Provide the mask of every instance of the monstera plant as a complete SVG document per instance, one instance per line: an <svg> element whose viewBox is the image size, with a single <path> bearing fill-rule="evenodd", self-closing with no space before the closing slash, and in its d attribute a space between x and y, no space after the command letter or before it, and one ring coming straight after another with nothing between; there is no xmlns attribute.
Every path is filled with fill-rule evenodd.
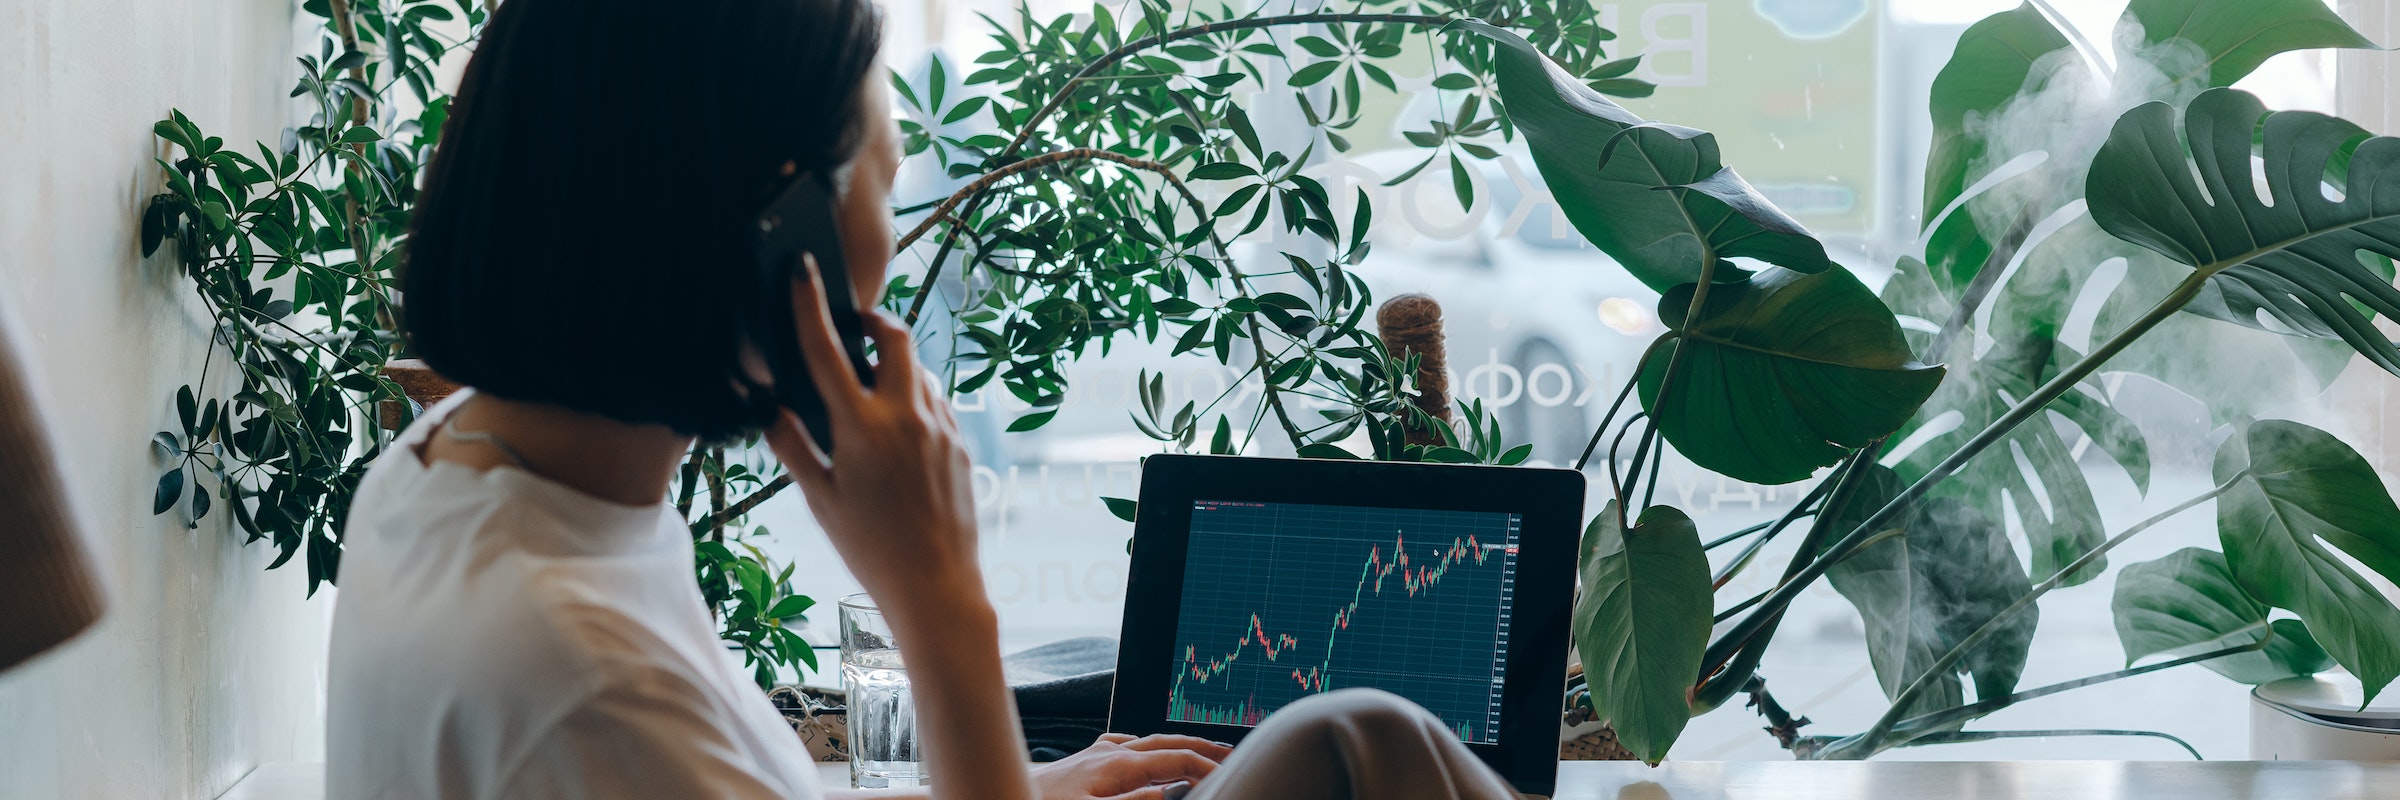
<svg viewBox="0 0 2400 800"><path fill-rule="evenodd" d="M1901 745L2068 733L1968 730L1968 723L2010 705L2065 690L2195 662L2251 684L2342 665L2376 694L2400 674L2400 613L2343 556L2386 578L2400 578L2400 510L2366 461L2332 435L2289 421L2239 419L2215 460L2215 488L2110 536L2062 429L2085 437L2146 491L2151 463L2145 439L2090 378L2170 326L2245 326L2289 337L2299 361L2339 365L2353 353L2397 373L2396 349L2370 322L2400 312L2389 259L2400 252L2400 143L2323 114L2273 111L2230 85L2274 54L2305 48L2372 46L2315 0L2134 0L2121 20L2113 75L2032 3L1969 28L1933 87L1923 258L1904 258L1880 301L1824 265L1710 160L1642 158L1636 171L1612 147L1678 143L1708 156L1704 135L1634 119L1552 73L1529 47L1508 46L1498 88L1571 220L1664 295L1664 333L1635 381L1644 411L1614 428L1617 442L1636 429L1635 472L1661 441L1701 466L1743 480L1788 484L1829 466L1831 474L1780 520L1704 542L1688 516L1650 503L1658 479L1611 473L1615 498L1588 532L1577 634L1595 709L1637 756L1661 759L1688 718L1746 692L1784 745L1803 758L1861 758ZM1821 577L1860 609L1873 668L1892 705L1869 729L1847 736L1804 736L1755 671L1791 601ZM2159 662L2040 688L2019 687L2043 593L2096 578L2110 550L2164 520L2214 500L2222 553L2195 548L2121 570L2113 605L2128 661L2164 654ZM1706 601L1768 541L1790 529L1803 538L1774 590L1736 603ZM2088 355L2058 341L2066 317L2106 260L2123 258L2127 271L2099 312ZM2221 395L2187 353L2130 364L2205 400ZM2020 563L2000 522L2008 509L2021 516L2031 559ZM2096 104L2123 110L2108 129L2056 110ZM1710 576L1699 553L1747 538L1745 549ZM1885 447L1920 431L1931 436L1912 452L1890 455ZM1603 187L1622 169L1624 189L1665 189L1639 200ZM1683 214L1642 214L1632 203L1666 208L1671 197ZM1965 418L1948 433L1929 428L1945 413ZM1723 259L1741 255L1769 264L1751 271ZM1718 225L1730 212L1756 227ZM1925 323L1903 329L1894 312Z"/></svg>

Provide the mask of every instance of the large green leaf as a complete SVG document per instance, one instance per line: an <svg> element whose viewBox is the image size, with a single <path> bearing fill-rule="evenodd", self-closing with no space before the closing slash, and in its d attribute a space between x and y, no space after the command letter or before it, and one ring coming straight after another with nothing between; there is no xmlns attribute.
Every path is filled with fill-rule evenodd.
<svg viewBox="0 0 2400 800"><path fill-rule="evenodd" d="M2266 641L2264 649L2211 659L2201 664L2237 682L2255 684L2322 671L2332 665L2331 659L2296 619L2268 621L2269 606L2249 596L2237 585L2223 554L2199 548L2185 548L2158 560L2126 566L2117 576L2112 604L2116 627L2129 664L2151 655L2187 656Z"/></svg>
<svg viewBox="0 0 2400 800"><path fill-rule="evenodd" d="M2001 519L2012 505L2026 532L2035 579L2044 579L2096 547L2107 537L2087 474L2057 422L2072 426L2122 466L2139 491L2147 492L2150 469L2148 442L2136 425L2111 405L2098 382L2086 381L2055 400L2044 415L2011 431L2003 441L2008 450L1972 460L1935 491L1973 504L1987 519ZM1993 344L1978 358L1973 337L1955 337L1945 361L1969 365L1957 379L1947 380L1895 437L1904 441L1953 410L1960 415L1957 427L1925 440L1894 465L1903 479L1921 478L1968 439L1985 429L2083 355L2057 341L2051 322L2023 311L2024 306L2048 307L2059 303L2048 292L2063 291L2066 275L2056 272L2029 275L2030 261L1993 305ZM1912 260L1886 289L1891 294L1927 284ZM2096 561L2067 580L2070 586L2098 577L2106 562ZM2107 238L2094 227L2091 235Z"/></svg>
<svg viewBox="0 0 2400 800"><path fill-rule="evenodd" d="M2046 88L2040 83L2028 88L2027 80L2045 76L2035 73L2036 62L2051 52L2073 52L2069 40L2030 3L1989 16L1971 26L1961 34L1950 59L1935 77L1928 98L1932 129L1921 220L1928 225L1969 187L1970 168L1988 158L1991 145L1980 136L1968 136L1967 121L1970 115L1989 116L2025 90ZM2062 75L2068 79L2088 78L2088 71Z"/></svg>
<svg viewBox="0 0 2400 800"><path fill-rule="evenodd" d="M1865 627L1871 665L1887 698L1894 698L1943 655L2032 588L2003 531L1970 506L1948 497L1922 502L1903 522L1899 534L1859 549L1826 572L1831 585L1859 610ZM2038 608L2029 607L2003 623L2001 629L1958 663L1957 670L1973 677L1979 699L2011 694L2021 676L2038 618ZM1902 489L1901 480L1889 470L1875 466L1838 528L1852 528ZM1959 706L1964 695L1958 674L1943 675L1913 703L1911 715Z"/></svg>
<svg viewBox="0 0 2400 800"><path fill-rule="evenodd" d="M2351 362L2358 359L2354 350L2342 340L2283 335L2251 325L2232 325L2188 313L2168 317L2109 361L2106 369L2142 374L2200 402L2215 423L2230 424L2268 414L2321 392ZM2100 320L2109 327L2094 326L2094 340L2104 339L2164 297L2168 289L2138 294L2120 292L2111 296L2108 304L2132 307L2122 316L2113 314L2114 308L2104 308Z"/></svg>
<svg viewBox="0 0 2400 800"><path fill-rule="evenodd" d="M2181 314L2164 320L2111 359L2108 370L2138 373L2153 378L2204 404L2219 423L2260 416L2269 410L2322 390L2356 357L2349 345L2339 340L2285 335L2269 329L2253 314L2245 318L2226 311L2213 282ZM2096 299L2101 303L2089 327L2093 341L2105 341L2141 318L2192 271L2158 253L2113 237L2085 216L2036 246L2004 288L1999 304L2010 307L2007 314L1994 313L1994 325L2043 322L2063 324L2070 306ZM2018 303L2021 288L2041 283L2046 277L2072 284L2068 294L2044 301ZM2122 280L2111 287L2087 286L2093 265L2119 259L2123 261ZM2086 297L2091 291L2108 290L2106 298Z"/></svg>
<svg viewBox="0 0 2400 800"><path fill-rule="evenodd" d="M1971 460L1936 493L1961 499L1990 519L2003 519L2003 508L2013 507L2026 531L2034 578L2043 580L2098 546L2106 537L2088 476L2055 422L2064 421L2082 431L2123 466L2139 488L2146 487L2149 473L2148 445L2136 425L2104 400L2097 386L2088 383L2059 397L2046 413L2011 431L2003 441L2006 449ZM1973 364L1965 379L1946 382L1900 436L1904 437L1951 409L1963 416L1960 426L1928 440L1894 466L1905 479L1916 481L1970 438L2006 414L2016 403L2082 356L2047 336L2027 335L1996 343ZM2097 560L2065 581L2069 586L2097 578L2106 561ZM1961 339L1957 354L1963 359L1973 343Z"/></svg>
<svg viewBox="0 0 2400 800"><path fill-rule="evenodd" d="M1695 286L1676 286L1661 299L1660 316L1672 330L1641 364L1640 395L1668 441L1695 464L1737 479L1764 484L1793 483L1842 458L1845 452L1896 431L1941 382L1943 369L1916 363L1892 313L1845 269L1806 274L1770 267L1737 284L1713 286L1698 319L1686 319ZM1667 368L1677 349L1687 349L1670 398L1658 397Z"/></svg>
<svg viewBox="0 0 2400 800"><path fill-rule="evenodd" d="M2232 85L2275 54L2304 49L2375 47L2319 0L2133 0L2120 18L2115 43L2120 64L2178 38L2196 47L2198 54L2176 59L2152 57L2152 61L2171 60L2175 73L2162 76L2170 82L2220 87Z"/></svg>
<svg viewBox="0 0 2400 800"><path fill-rule="evenodd" d="M1706 647L1713 613L1709 566L1694 523L1680 511L1661 505L1645 509L1631 530L1620 529L1620 507L1612 500L1588 526L1578 563L1583 588L1575 607L1573 634L1597 714L1610 722L1620 742L1636 756L1654 765L1662 760L1692 715L1688 698Z"/></svg>
<svg viewBox="0 0 2400 800"><path fill-rule="evenodd" d="M1454 24L1497 43L1495 71L1499 98L1512 125L1524 135L1538 169L1565 216L1586 237L1656 291L1699 280L1703 267L1726 258L1747 257L1803 272L1819 272L1831 266L1821 243L1722 163L1713 135L1694 129L1645 122L1557 66L1516 33L1468 19ZM1722 264L1715 272L1719 280L1738 280L1742 271Z"/></svg>
<svg viewBox="0 0 2400 800"><path fill-rule="evenodd" d="M2124 91L2148 91L2146 99L2177 104L2207 88L2229 86L2275 54L2305 49L2374 47L2318 0L2136 0L2121 16L2114 41L2119 65L2140 63L2151 73L2120 78ZM2224 381L2191 359L2177 357L2192 351L2256 353L2258 362L2282 360L2264 351L2289 350L2295 362L2276 366L2304 368L2320 387L2327 385L2348 361L2348 346L2309 338L2338 339L2335 329L2319 325L2288 326L2302 337L2281 339L2277 348L2265 337L2177 320L2151 338L2173 342L2138 344L2114 364L2155 377L2205 402L2222 419L2237 418L2289 399L2291 382L2267 374L2247 382ZM2126 278L2101 314L2101 331L2113 331L2142 313L2186 274L2154 253L2088 247L2078 256L2083 265L2121 254L2130 258ZM2183 309L2189 313L2261 330L2286 330L2287 326L2262 323L2257 309L2277 302L2277 294L2260 295L2235 283L2216 281ZM2324 179L2338 190L2346 188L2352 143L2336 149L2326 165ZM2389 261L2379 257L2371 262L2387 282L2393 273ZM2364 141L2366 133L2353 130L2346 138Z"/></svg>
<svg viewBox="0 0 2400 800"><path fill-rule="evenodd" d="M2354 358L2354 349L2335 330L2306 315L2291 317L2299 325L2263 321L2258 309L2274 301L2232 281L2211 281L2182 309L2192 316L2169 319L2114 358L2109 366L2151 376L2204 403L2220 423L2253 416L2329 386ZM2128 259L2123 280L2103 303L2094 325L2095 336L2105 337L2125 328L2170 292L2192 271L2157 252L2109 237L2115 248L2085 247L2084 261L2109 252ZM2326 163L2322 180L2337 191L2346 191L2355 145L2368 137L2359 130ZM2392 260L2376 255L2365 260L2380 280L2388 282L2393 276ZM2223 366L2239 363L2245 380L2224 380ZM2029 271L2039 262L2045 248L2026 264ZM2191 359L2193 352L2211 353L2208 359ZM2214 325L2206 320L2230 322L2235 326Z"/></svg>
<svg viewBox="0 0 2400 800"><path fill-rule="evenodd" d="M2369 314L2400 315L2400 292L2366 255L2400 256L2400 140L2365 136L2355 124L2312 112L2268 112L2254 96L2236 90L2216 89L2201 94L2187 107L2179 135L2174 109L2162 103L2144 104L2121 117L2093 162L2087 190L2093 219L2111 234L2159 252L2208 276L2230 315L2243 319L2263 312L2302 334L2338 337L2383 368L2400 374L2400 349L2374 329ZM2332 199L2324 177L2333 158L2353 149L2341 199ZM2263 201L2253 184L2254 154L2261 163L2269 198Z"/></svg>
<svg viewBox="0 0 2400 800"><path fill-rule="evenodd" d="M2235 579L2250 596L2297 614L2331 657L2362 681L2369 700L2400 673L2400 612L2372 584L2337 557L2336 550L2388 579L2400 579L2400 511L2372 468L2356 452L2328 433L2290 421L2267 420L2253 423L2221 445L2214 467L2216 480L2227 487L2216 502L2220 540Z"/></svg>
<svg viewBox="0 0 2400 800"><path fill-rule="evenodd" d="M1995 229L2033 222L2066 205L2080 187L2094 137L2085 121L2091 111L2126 108L2143 101L2182 102L2204 89L2231 85L2273 55L2301 49L2374 46L2316 0L2135 0L2120 17L2113 40L2117 64L2114 76L2100 77L2058 28L2030 3L1987 17L1963 33L1950 61L1936 77L1929 100L1932 128L1922 221L1928 227L1926 253L1934 279L1955 297L1993 254ZM2015 158L2039 155L2038 169L1970 191ZM1940 212L1963 199L1958 209L1943 217ZM2084 260L2085 271L2101 258Z"/></svg>
<svg viewBox="0 0 2400 800"><path fill-rule="evenodd" d="M2000 146L1987 133L1992 120L2019 97L2039 93L2089 91L2096 80L2066 37L2030 3L1986 17L1961 34L1952 56L1934 80L1929 97L1932 133L1927 159L1922 223L1929 229L1925 256L1937 285L1955 297L1991 255L1995 246L1978 227L1979 222L2027 215L2024 205L2064 203L2057 188L2020 185L1996 192L1986 185L1966 204L1945 218L1941 213L2004 164L2023 154ZM2052 174L2017 176L2019 182L2056 181Z"/></svg>

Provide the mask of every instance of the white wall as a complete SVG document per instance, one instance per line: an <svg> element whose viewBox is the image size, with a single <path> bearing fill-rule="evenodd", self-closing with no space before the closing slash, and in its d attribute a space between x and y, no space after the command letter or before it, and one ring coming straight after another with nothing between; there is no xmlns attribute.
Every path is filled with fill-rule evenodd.
<svg viewBox="0 0 2400 800"><path fill-rule="evenodd" d="M168 426L173 388L198 377L203 326L166 256L141 260L135 230L142 202L159 188L151 123L175 106L230 143L275 139L292 112L296 2L289 0L0 0L0 315L12 317L19 345L29 351L75 497L95 535L114 589L112 611L96 630L0 680L0 798L213 798L259 762L321 759L323 662L330 597L304 601L304 576L296 567L265 573L268 549L241 546L218 512L196 531L147 512L156 469L146 448L150 433Z"/></svg>

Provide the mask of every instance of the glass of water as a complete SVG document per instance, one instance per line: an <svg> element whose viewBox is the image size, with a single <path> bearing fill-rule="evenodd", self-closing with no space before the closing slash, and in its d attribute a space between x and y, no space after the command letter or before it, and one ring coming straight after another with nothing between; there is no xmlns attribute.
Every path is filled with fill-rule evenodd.
<svg viewBox="0 0 2400 800"><path fill-rule="evenodd" d="M847 596L839 602L842 668L847 698L851 781L853 788L886 788L923 786L927 782L920 755L917 723L910 686L898 646L887 621L866 593Z"/></svg>

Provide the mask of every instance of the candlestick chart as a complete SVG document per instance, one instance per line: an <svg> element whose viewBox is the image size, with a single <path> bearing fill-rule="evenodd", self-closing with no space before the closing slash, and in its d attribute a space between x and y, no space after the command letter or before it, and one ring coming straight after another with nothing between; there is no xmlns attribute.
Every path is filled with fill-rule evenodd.
<svg viewBox="0 0 2400 800"><path fill-rule="evenodd" d="M1195 504L1176 633L1177 649L1168 701L1168 719L1203 724L1255 726L1270 713L1302 697L1346 687L1372 687L1391 691L1425 706L1470 744L1497 742L1519 521L1512 513L1203 501Z"/></svg>

